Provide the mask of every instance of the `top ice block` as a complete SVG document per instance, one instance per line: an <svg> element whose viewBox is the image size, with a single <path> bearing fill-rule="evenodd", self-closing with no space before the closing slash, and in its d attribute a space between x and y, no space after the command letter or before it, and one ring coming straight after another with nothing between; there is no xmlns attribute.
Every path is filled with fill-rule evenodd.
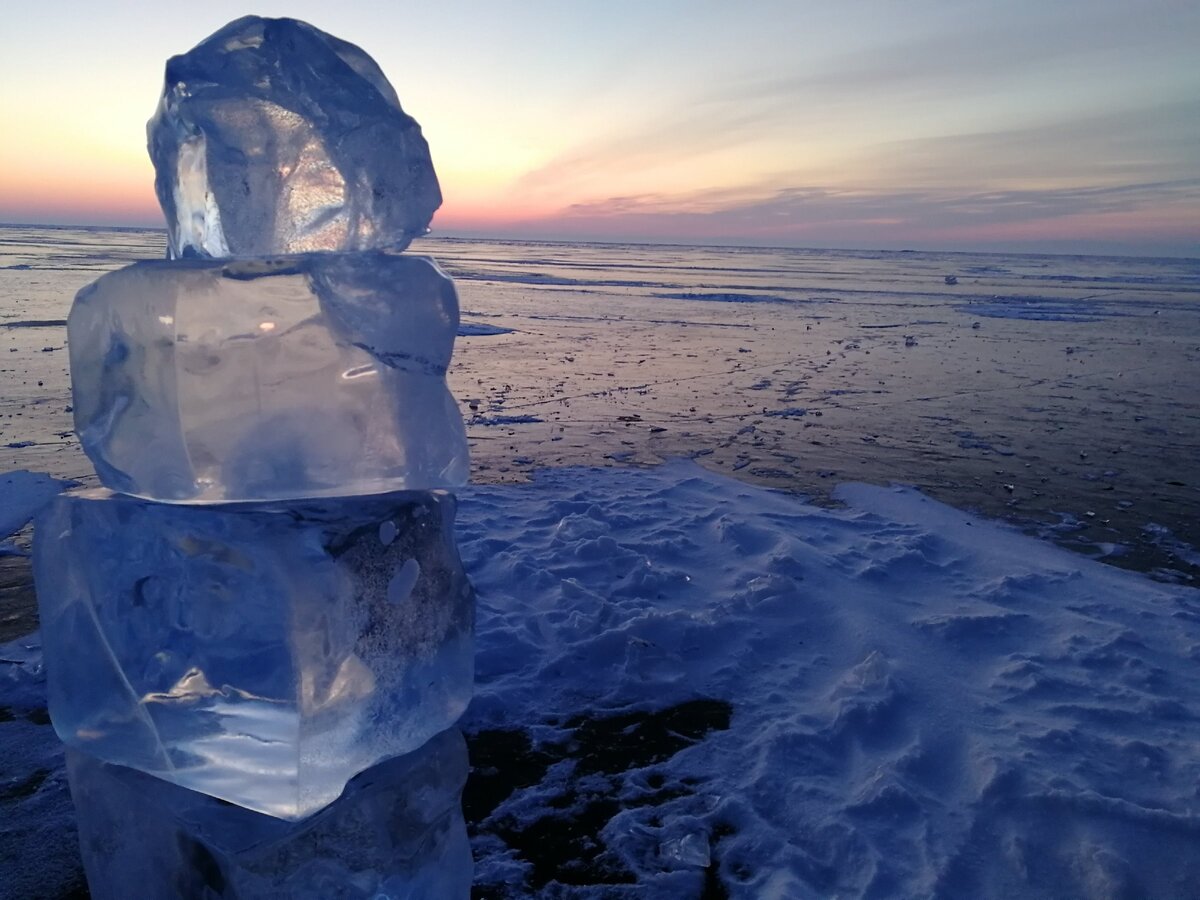
<svg viewBox="0 0 1200 900"><path fill-rule="evenodd" d="M169 254L174 258L264 256L318 251L401 250L425 231L442 199L427 144L416 121L406 114L378 65L361 49L300 21L247 16L228 24L186 54L168 60L161 103L148 125L149 151L156 170L156 191L167 220Z"/></svg>

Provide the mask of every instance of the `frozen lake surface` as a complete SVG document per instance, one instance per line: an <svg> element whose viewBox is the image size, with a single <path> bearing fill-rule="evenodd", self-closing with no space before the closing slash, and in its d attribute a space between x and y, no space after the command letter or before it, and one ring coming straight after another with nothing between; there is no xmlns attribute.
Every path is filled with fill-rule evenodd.
<svg viewBox="0 0 1200 900"><path fill-rule="evenodd" d="M906 482L951 505L1010 519L1083 551L1170 581L1200 577L1200 410L1193 387L1200 379L1200 260L503 242L425 238L412 250L432 255L458 282L464 323L449 377L468 423L476 482L521 480L541 466L637 463L686 455L743 480L824 497L836 481ZM164 253L162 232L3 227L0 237L0 471L22 467L86 481L91 470L72 434L64 323L74 291L107 270Z"/></svg>
<svg viewBox="0 0 1200 900"><path fill-rule="evenodd" d="M423 239L415 249L433 254L458 281L464 313L451 385L470 423L475 482L462 491L457 536L479 599L476 696L463 720L473 766L464 799L479 898L515 898L1192 897L1199 878L1200 594L1197 590L1196 362L1200 356L1200 263L1189 261L509 243ZM90 468L71 436L64 322L73 291L102 272L163 250L157 233L0 228L1 471L23 468L90 482ZM44 678L24 559L0 555L0 641L0 709L0 897L85 897L61 758L45 709ZM10 473L0 478L0 524L13 528L58 487L46 477ZM1041 532L1092 560L967 511L970 507ZM897 480L922 490L847 483Z"/></svg>

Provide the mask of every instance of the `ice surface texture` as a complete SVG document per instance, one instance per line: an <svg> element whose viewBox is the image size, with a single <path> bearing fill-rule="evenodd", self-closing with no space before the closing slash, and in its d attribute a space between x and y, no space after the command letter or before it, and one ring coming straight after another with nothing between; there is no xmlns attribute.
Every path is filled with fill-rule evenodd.
<svg viewBox="0 0 1200 900"><path fill-rule="evenodd" d="M372 252L350 254L312 254L252 261L179 260L141 262L104 276L78 293L68 326L76 430L104 485L124 493L171 502L209 502L332 496L457 486L465 483L469 469L465 428L445 381L459 319L454 285L427 257Z"/></svg>
<svg viewBox="0 0 1200 900"><path fill-rule="evenodd" d="M271 815L294 819L336 799L350 777L389 756L408 752L453 723L465 708L472 692L474 599L453 539L454 499L444 492L411 492L298 503L179 507L94 489L64 493L38 515L34 565L47 669L49 708L56 731L65 743L107 761L125 765Z"/></svg>
<svg viewBox="0 0 1200 900"><path fill-rule="evenodd" d="M457 730L440 733L415 753L380 764L355 778L335 803L303 822L290 823L232 806L124 767L103 763L77 751L68 750L67 763L71 792L75 802L83 859L93 900L184 897L279 898L320 900L387 897L396 900L466 900L470 891L472 864L460 799L468 768L466 746Z"/></svg>
<svg viewBox="0 0 1200 900"><path fill-rule="evenodd" d="M424 232L442 199L427 145L417 122L403 112L396 94L376 63L361 49L297 20L247 17L233 21L187 53L168 60L161 103L148 126L149 151L156 170L156 190L168 224L171 256L241 257L314 251L352 251L379 248L402 249Z"/></svg>

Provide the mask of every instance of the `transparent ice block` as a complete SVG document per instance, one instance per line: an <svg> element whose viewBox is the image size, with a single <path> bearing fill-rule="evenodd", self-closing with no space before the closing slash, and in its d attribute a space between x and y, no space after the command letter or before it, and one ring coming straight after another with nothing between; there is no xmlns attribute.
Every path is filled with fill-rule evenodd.
<svg viewBox="0 0 1200 900"><path fill-rule="evenodd" d="M300 21L247 16L228 24L187 53L168 60L159 108L147 126L149 151L156 170L156 191L167 220L169 253L174 257L245 257L314 251L402 250L416 236L423 235L442 199L428 148L417 122L403 111L396 94L376 63L361 49Z"/></svg>
<svg viewBox="0 0 1200 900"><path fill-rule="evenodd" d="M465 483L469 468L465 428L445 379L459 322L454 283L427 257L373 252L349 254L309 254L252 261L181 260L141 262L106 275L79 291L68 320L75 425L82 444L105 485L117 491L172 502L266 500L450 487Z"/></svg>
<svg viewBox="0 0 1200 900"><path fill-rule="evenodd" d="M128 768L109 764L68 748L67 771L76 809L81 851L93 900L128 900L132 898L269 898L303 900L390 898L394 900L466 900L470 892L472 864L460 799L468 768L465 744L459 731L442 732L413 753L381 764L357 776L332 805L302 822L286 822L216 800Z"/></svg>
<svg viewBox="0 0 1200 900"><path fill-rule="evenodd" d="M474 597L453 539L454 498L442 492L415 492L286 504L246 504L199 507L156 503L92 488L64 493L39 515L34 558L51 719L62 741L81 751L277 817L302 818L338 797L349 778L385 758L410 751L458 719L472 693Z"/></svg>

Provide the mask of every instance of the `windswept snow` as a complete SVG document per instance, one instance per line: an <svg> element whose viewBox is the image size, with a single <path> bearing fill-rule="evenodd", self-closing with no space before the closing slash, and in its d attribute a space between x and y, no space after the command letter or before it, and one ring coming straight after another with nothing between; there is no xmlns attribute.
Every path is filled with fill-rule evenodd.
<svg viewBox="0 0 1200 900"><path fill-rule="evenodd" d="M479 595L476 697L464 721L475 767L465 801L474 836L477 888L487 897L572 897L1187 897L1200 881L1200 678L1200 592L1109 567L928 499L911 489L844 485L835 494L845 507L828 509L676 461L655 468L551 469L524 485L472 486L462 493L458 538ZM0 649L0 743L11 771L10 787L36 769L38 781L4 794L4 852L31 865L70 866L71 824L51 731L29 696L41 664L28 640ZM43 877L69 883L70 871Z"/></svg>
<svg viewBox="0 0 1200 900"><path fill-rule="evenodd" d="M465 723L469 732L520 733L529 741L526 768L477 825L478 883L504 897L542 890L548 896L698 897L715 876L733 897L922 896L958 897L1185 896L1199 880L1200 730L1192 710L1200 707L1200 594L1102 565L903 490L847 484L837 491L846 509L826 510L677 461L655 470L544 470L530 486L473 488L463 503L462 545L480 595L477 697ZM541 884L536 848L521 845L521 833L565 831L606 815L593 850L580 838L577 869L554 876L581 886L560 894ZM619 745L587 752L587 737L613 721L651 741L664 709L691 728L661 754L623 755ZM606 753L631 765L623 771L596 761ZM541 771L527 769L544 752Z"/></svg>

